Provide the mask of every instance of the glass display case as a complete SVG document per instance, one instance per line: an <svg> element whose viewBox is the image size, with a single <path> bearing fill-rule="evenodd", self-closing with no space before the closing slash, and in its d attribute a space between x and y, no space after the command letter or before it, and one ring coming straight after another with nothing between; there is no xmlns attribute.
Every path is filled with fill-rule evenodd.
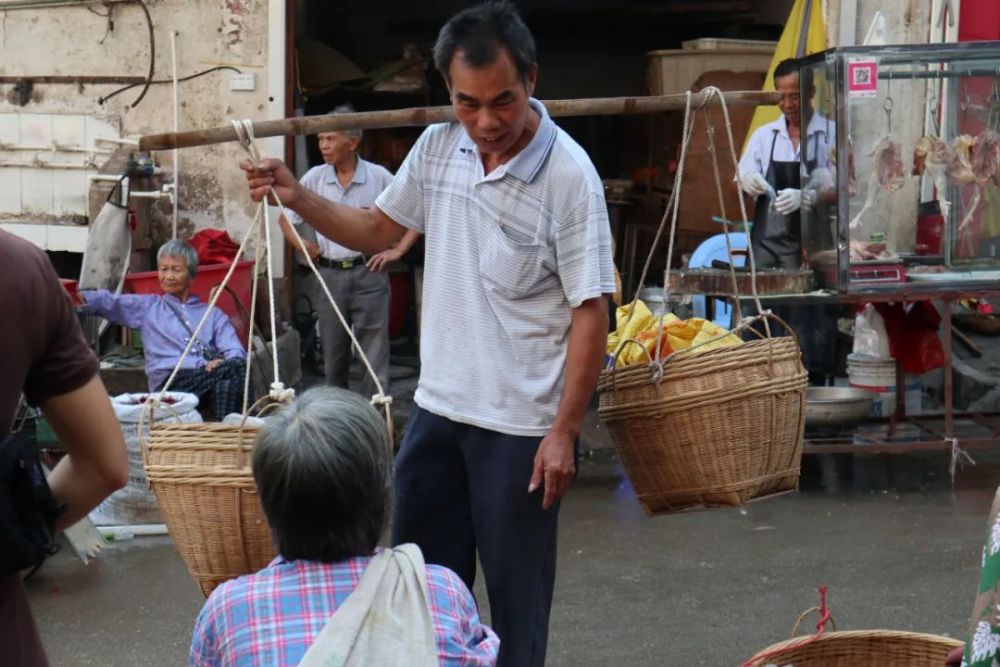
<svg viewBox="0 0 1000 667"><path fill-rule="evenodd" d="M803 137L801 155L803 252L821 285L844 292L910 289L946 290L997 286L1000 276L1000 41L978 43L840 48L804 58L800 78Z"/></svg>

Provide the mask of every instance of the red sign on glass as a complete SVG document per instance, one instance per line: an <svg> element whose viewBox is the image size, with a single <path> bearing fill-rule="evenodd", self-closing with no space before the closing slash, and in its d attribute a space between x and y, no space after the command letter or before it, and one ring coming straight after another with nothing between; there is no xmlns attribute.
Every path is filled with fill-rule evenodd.
<svg viewBox="0 0 1000 667"><path fill-rule="evenodd" d="M850 59L848 63L847 79L848 87L848 97L852 99L861 98L875 97L877 93L877 84L878 72L877 61L873 59Z"/></svg>

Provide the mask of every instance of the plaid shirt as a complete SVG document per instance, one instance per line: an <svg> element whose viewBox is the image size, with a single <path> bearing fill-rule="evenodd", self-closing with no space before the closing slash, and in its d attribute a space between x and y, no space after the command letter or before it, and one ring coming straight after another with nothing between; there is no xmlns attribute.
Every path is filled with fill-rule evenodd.
<svg viewBox="0 0 1000 667"><path fill-rule="evenodd" d="M190 667L277 667L297 665L329 619L357 586L372 557L358 557L333 564L302 560L286 561L279 557L260 572L226 582L213 591L202 610L195 625L189 660ZM436 642L441 665L447 667L485 667L495 665L500 641L495 633L480 622L474 599L457 575L442 566L427 565L427 582Z"/></svg>

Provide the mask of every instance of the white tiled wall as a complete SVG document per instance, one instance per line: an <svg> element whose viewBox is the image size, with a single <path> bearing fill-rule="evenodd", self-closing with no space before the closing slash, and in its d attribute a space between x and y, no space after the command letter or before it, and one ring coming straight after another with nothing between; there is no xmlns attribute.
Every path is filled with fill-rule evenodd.
<svg viewBox="0 0 1000 667"><path fill-rule="evenodd" d="M90 154L77 151L55 151L50 148L42 151L17 150L13 147L50 147L54 145L82 147L95 151L92 161L98 165L105 161L114 145L96 142L98 138L121 138L118 123L110 119L87 115L8 113L0 115L0 221L16 217L21 222L30 222L30 213L37 213L48 218L75 215L88 215L89 176L97 172L94 167L83 167ZM79 165L79 168L54 168L18 166L33 162L36 158L44 162Z"/></svg>

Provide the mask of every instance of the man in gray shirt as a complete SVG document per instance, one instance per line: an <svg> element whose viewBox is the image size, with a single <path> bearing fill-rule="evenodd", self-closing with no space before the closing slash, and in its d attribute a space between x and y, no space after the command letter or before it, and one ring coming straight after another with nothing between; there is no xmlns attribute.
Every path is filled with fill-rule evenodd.
<svg viewBox="0 0 1000 667"><path fill-rule="evenodd" d="M458 123L432 125L420 137L394 179L369 210L334 205L302 189L281 162L245 163L252 198L262 200L273 186L281 200L338 243L367 252L383 250L409 229L424 233L425 249L420 377L413 412L397 460L392 542L417 542L430 562L451 567L472 588L479 552L490 602L491 621L501 640L499 665L527 667L544 665L555 572L558 505L575 475L577 438L603 362L608 321L606 296L615 291L609 226L601 181L585 152L549 118L544 106L532 97L537 75L534 38L510 3L492 2L461 11L443 27L434 50L435 64L446 80Z"/></svg>
<svg viewBox="0 0 1000 667"><path fill-rule="evenodd" d="M366 261L360 252L343 246L320 233L315 243L304 239L305 249L318 267L320 274L348 325L352 327L384 390L388 392L389 368L388 316L389 312L389 280L382 270L387 262L383 261L388 251ZM392 179L392 174L383 167L360 158L356 153L363 134L360 130L320 133L317 138L324 164L311 168L301 179L301 186L328 200L357 208L370 207ZM347 388L352 348L349 336L325 294L318 287L315 295L323 352L326 385ZM288 220L283 215L280 222L284 237L296 248L297 242L288 222L299 227L304 220L296 211L288 210ZM374 381L365 372L360 389L361 394L369 397L378 393ZM419 234L411 231L405 240L407 249ZM346 105L334 109L333 113L353 112L353 108Z"/></svg>

